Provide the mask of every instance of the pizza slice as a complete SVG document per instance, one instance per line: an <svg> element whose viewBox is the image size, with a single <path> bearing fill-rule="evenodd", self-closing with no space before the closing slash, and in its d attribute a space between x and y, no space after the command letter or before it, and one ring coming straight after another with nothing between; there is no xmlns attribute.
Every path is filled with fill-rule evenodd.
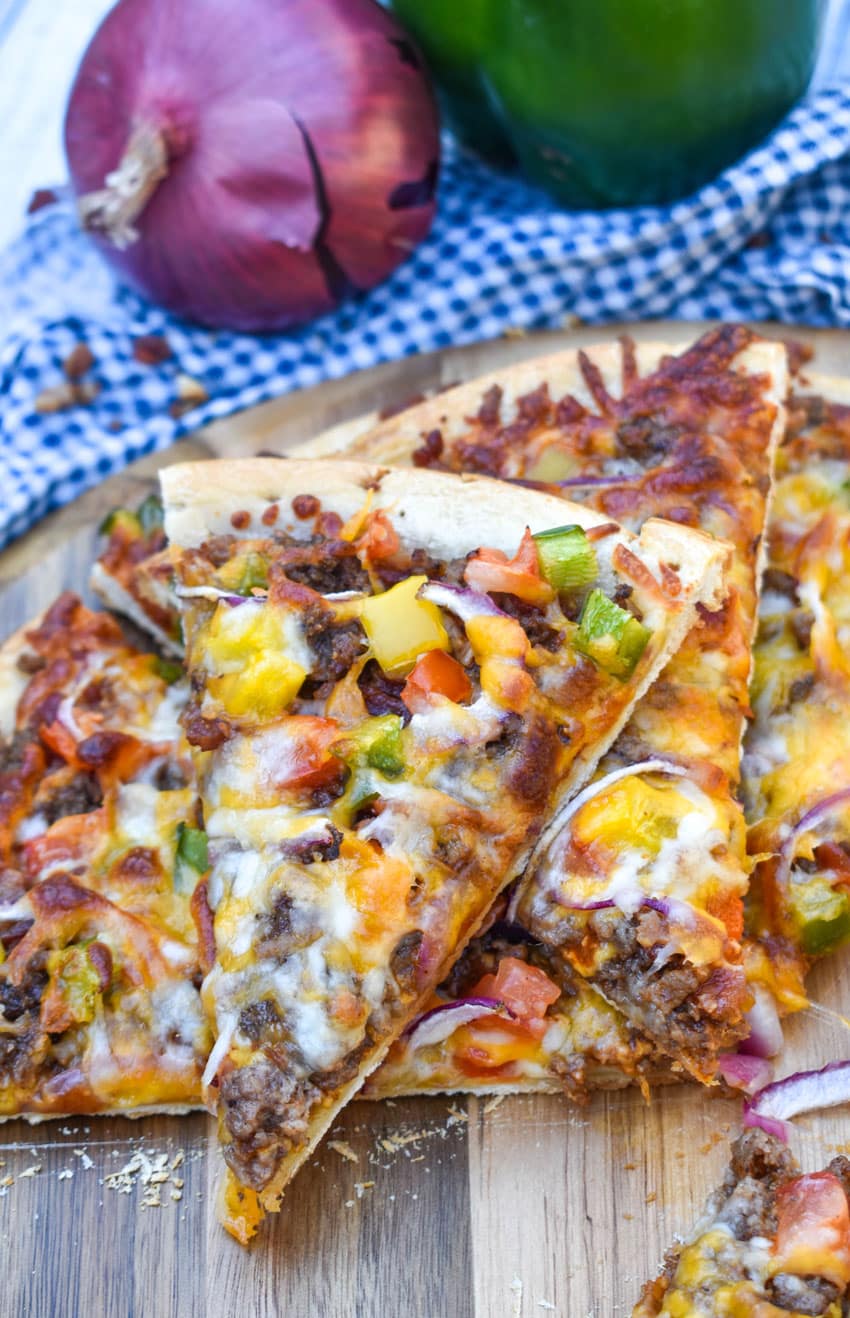
<svg viewBox="0 0 850 1318"><path fill-rule="evenodd" d="M135 510L124 507L113 510L102 522L99 531L106 539L106 546L92 567L90 578L91 587L109 608L126 617L151 636L165 653L182 656L182 638L178 605L174 591L173 569L164 531L162 505L158 494L151 493L144 498Z"/></svg>
<svg viewBox="0 0 850 1318"><path fill-rule="evenodd" d="M671 1249L660 1277L647 1284L631 1318L780 1318L801 1318L805 1315L839 1318L850 1310L850 1159L836 1156L825 1171L801 1174L793 1155L779 1139L753 1128L737 1138L723 1184L709 1200L704 1217L686 1240Z"/></svg>
<svg viewBox="0 0 850 1318"><path fill-rule="evenodd" d="M548 948L552 970L570 984L580 975L685 1070L704 1082L716 1079L719 1056L747 1034L750 999L742 955L743 901L749 874L745 822L737 794L763 539L774 450L783 430L786 383L786 350L737 325L711 332L683 352L627 342L527 362L452 390L389 419L358 438L339 430L304 448L326 451L345 442L353 454L368 452L379 460L487 474L568 494L635 529L651 516L663 516L723 537L734 545L733 589L720 611L706 611L657 683L644 696L588 791L567 807L548 851L539 851L513 902L511 917Z"/></svg>
<svg viewBox="0 0 850 1318"><path fill-rule="evenodd" d="M113 619L91 612L71 593L61 596L38 621L12 636L0 650L0 1116L109 1112L131 1115L196 1106L211 1037L199 995L201 972L210 949L211 919L206 903L204 834L196 827L196 798L190 753L177 721L187 693L180 666L128 645Z"/></svg>
<svg viewBox="0 0 850 1318"><path fill-rule="evenodd" d="M850 590L850 381L811 378L811 394L790 397L788 437L780 450L770 531L770 560L762 601L751 697L754 717L746 741L743 782L755 871L748 919L754 933L770 955L759 958L755 969L786 1010L806 1005L803 978L812 961L850 940Z"/></svg>
<svg viewBox="0 0 850 1318"><path fill-rule="evenodd" d="M217 961L204 989L218 1037L205 1074L208 1098L218 1111L230 1186L232 1229L246 1236L251 1212L277 1208L286 1183L411 1018L421 1009L485 918L498 893L519 873L563 799L576 790L690 627L698 601L715 608L724 596L729 549L696 531L651 520L635 538L602 515L506 484L429 472L397 472L365 464L253 460L175 466L162 473L166 531L175 553L192 695L184 726L194 747L209 840Z"/></svg>

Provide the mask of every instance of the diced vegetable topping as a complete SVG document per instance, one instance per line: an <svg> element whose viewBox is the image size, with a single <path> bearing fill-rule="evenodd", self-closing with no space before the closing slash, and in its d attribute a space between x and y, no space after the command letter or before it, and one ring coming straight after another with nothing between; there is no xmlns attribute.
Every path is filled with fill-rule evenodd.
<svg viewBox="0 0 850 1318"><path fill-rule="evenodd" d="M401 744L401 736L403 725L401 717L393 713L369 718L339 745L343 758L356 763L364 764L390 778L401 776L405 768Z"/></svg>
<svg viewBox="0 0 850 1318"><path fill-rule="evenodd" d="M168 660L156 656L153 661L154 672L165 682L170 685L180 680L184 673L183 667L178 661Z"/></svg>
<svg viewBox="0 0 850 1318"><path fill-rule="evenodd" d="M476 985L472 991L473 996L491 998L503 1002L515 1019L529 1032L540 1038L546 1032L545 1018L548 1007L560 998L560 989L542 970L515 957L505 956L500 960L495 974L485 975Z"/></svg>
<svg viewBox="0 0 850 1318"><path fill-rule="evenodd" d="M146 534L153 530L162 526L164 519L163 507L160 498L155 493L151 493L143 500L138 509L136 515L142 530Z"/></svg>
<svg viewBox="0 0 850 1318"><path fill-rule="evenodd" d="M417 592L428 580L425 575L417 575L404 580L383 593L369 598L363 602L360 618L375 657L383 671L390 676L405 676L422 654L434 650L448 651L450 647L448 635L443 624L439 608L428 600L417 598Z"/></svg>
<svg viewBox="0 0 850 1318"><path fill-rule="evenodd" d="M850 898L844 888L832 886L826 878L818 875L807 875L802 882L790 884L788 889L790 910L799 935L801 947L807 955L816 956L826 953L850 936Z"/></svg>
<svg viewBox="0 0 850 1318"><path fill-rule="evenodd" d="M142 533L141 523L137 515L127 508L118 508L110 512L103 520L98 528L98 534L108 536L117 530L122 530L129 535L135 538Z"/></svg>
<svg viewBox="0 0 850 1318"><path fill-rule="evenodd" d="M552 600L554 592L549 582L542 579L536 543L527 528L517 554L510 560L504 552L496 549L483 548L470 558L464 572L465 581L477 591L510 593L530 604L545 604Z"/></svg>
<svg viewBox="0 0 850 1318"><path fill-rule="evenodd" d="M769 1272L804 1276L814 1275L825 1278L843 1291L850 1280L850 1214L846 1192L838 1178L828 1171L803 1175L778 1189L779 1220Z"/></svg>
<svg viewBox="0 0 850 1318"><path fill-rule="evenodd" d="M584 530L577 525L568 525L536 533L534 537L541 572L544 578L558 591L568 591L590 584L597 576L598 566L595 552Z"/></svg>
<svg viewBox="0 0 850 1318"><path fill-rule="evenodd" d="M218 605L204 637L204 661L215 675L208 679L208 690L229 714L237 717L251 715L258 719L273 718L281 714L296 696L307 674L307 669L286 653L298 640L294 623L288 614L258 601L250 600L233 606L223 602Z"/></svg>
<svg viewBox="0 0 850 1318"><path fill-rule="evenodd" d="M207 835L204 830L188 826L181 822L177 829L177 843L176 854L178 859L186 863L199 874L205 873L209 867Z"/></svg>
<svg viewBox="0 0 850 1318"><path fill-rule="evenodd" d="M442 696L456 703L467 701L472 693L471 683L461 664L442 650L433 650L419 659L407 680L401 694L402 700L413 713L428 707L433 696Z"/></svg>
<svg viewBox="0 0 850 1318"><path fill-rule="evenodd" d="M237 593L243 595L250 595L254 589L266 590L268 586L267 564L261 555L252 551L247 554L242 562L242 571L236 586Z"/></svg>
<svg viewBox="0 0 850 1318"><path fill-rule="evenodd" d="M43 1027L50 1033L59 1033L76 1024L86 1024L94 1018L101 989L101 978L84 945L71 945L65 948L52 950L48 955L47 966L50 982L42 1002L41 1014Z"/></svg>
<svg viewBox="0 0 850 1318"><path fill-rule="evenodd" d="M625 679L632 674L650 638L651 632L630 613L618 605L597 588L591 591L584 605L575 642L576 648L594 661L599 667L613 676Z"/></svg>

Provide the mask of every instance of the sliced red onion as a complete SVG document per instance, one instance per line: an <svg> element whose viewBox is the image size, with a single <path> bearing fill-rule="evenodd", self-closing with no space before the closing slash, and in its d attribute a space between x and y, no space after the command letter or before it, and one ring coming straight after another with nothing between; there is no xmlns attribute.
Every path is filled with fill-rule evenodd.
<svg viewBox="0 0 850 1318"><path fill-rule="evenodd" d="M637 478L641 474L637 472L630 475L622 473L614 475L605 475L569 478L556 481L551 483L560 488L580 488L584 487L591 488L619 485Z"/></svg>
<svg viewBox="0 0 850 1318"><path fill-rule="evenodd" d="M425 599L453 613L464 622L479 616L509 616L499 609L487 594L479 591L442 582L430 581L423 585L417 593L418 597Z"/></svg>
<svg viewBox="0 0 850 1318"><path fill-rule="evenodd" d="M797 844L801 836L812 829L823 816L827 815L837 806L850 803L850 788L845 788L821 799L801 817L781 846L775 880L777 886L784 886L789 880L795 856Z"/></svg>
<svg viewBox="0 0 850 1318"><path fill-rule="evenodd" d="M771 992L759 985L753 987L754 997L754 1004L746 1014L745 1018L749 1026L749 1034L739 1045L739 1051L760 1058L770 1058L780 1053L784 1042L781 1022L775 1001Z"/></svg>
<svg viewBox="0 0 850 1318"><path fill-rule="evenodd" d="M231 4L206 0L120 0L96 32L77 73L65 120L65 147L81 218L105 257L129 283L164 308L207 325L242 331L279 330L329 311L345 298L374 286L406 259L427 233L434 213L439 153L438 117L423 62L399 23L373 0L243 0Z"/></svg>
<svg viewBox="0 0 850 1318"><path fill-rule="evenodd" d="M773 1068L765 1058L739 1053L718 1054L718 1068L724 1080L732 1087L740 1090L749 1095L753 1095L771 1082L773 1074Z"/></svg>
<svg viewBox="0 0 850 1318"><path fill-rule="evenodd" d="M483 1017L496 1015L514 1018L513 1014L502 1001L490 998L467 998L439 1005L422 1014L414 1020L404 1033L410 1047L422 1047L441 1043L460 1027Z"/></svg>
<svg viewBox="0 0 850 1318"><path fill-rule="evenodd" d="M758 1091L745 1107L743 1122L745 1126L756 1126L787 1141L789 1130L786 1121L801 1113L850 1103L850 1059L832 1062L818 1070L794 1073L770 1084Z"/></svg>

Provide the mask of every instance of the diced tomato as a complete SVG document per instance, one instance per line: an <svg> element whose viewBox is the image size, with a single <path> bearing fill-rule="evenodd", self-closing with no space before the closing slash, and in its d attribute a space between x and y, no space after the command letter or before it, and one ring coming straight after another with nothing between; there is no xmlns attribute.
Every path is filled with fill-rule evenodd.
<svg viewBox="0 0 850 1318"><path fill-rule="evenodd" d="M357 547L369 560L376 562L393 557L398 551L400 544L399 538L391 522L384 512L379 510L370 516L364 531L358 540Z"/></svg>
<svg viewBox="0 0 850 1318"><path fill-rule="evenodd" d="M469 699L472 689L468 676L460 663L442 650L432 650L421 657L410 674L400 696L412 714L429 707L432 695L441 695L456 703L460 703Z"/></svg>
<svg viewBox="0 0 850 1318"><path fill-rule="evenodd" d="M732 939L738 941L742 938L744 922L743 902L737 893L724 893L720 892L712 895L706 903L706 909L709 914L722 921Z"/></svg>
<svg viewBox="0 0 850 1318"><path fill-rule="evenodd" d="M529 528L527 528L517 553L512 559L497 549L482 548L467 563L464 575L467 582L474 589L487 592L500 592L509 593L529 603L543 604L552 600L554 596L553 588L541 578L537 549Z"/></svg>
<svg viewBox="0 0 850 1318"><path fill-rule="evenodd" d="M850 1282L850 1210L845 1192L839 1180L830 1171L803 1175L778 1190L779 1219L771 1266L772 1273L785 1272L803 1276L812 1274L825 1277L843 1291Z"/></svg>
<svg viewBox="0 0 850 1318"><path fill-rule="evenodd" d="M547 1009L560 997L560 990L543 971L514 957L506 956L501 959L495 975L485 975L470 993L475 997L491 997L502 1001L513 1014L519 1024L538 1039L545 1033L546 1025L545 1018Z"/></svg>
<svg viewBox="0 0 850 1318"><path fill-rule="evenodd" d="M838 872L845 881L850 877L850 856L841 845L831 841L826 841L817 845L814 850L814 859L822 869Z"/></svg>
<svg viewBox="0 0 850 1318"><path fill-rule="evenodd" d="M288 741L282 763L280 775L275 777L277 785L284 788L311 788L323 785L344 771L341 761L330 753L329 749L340 737L340 729L335 721L309 715L292 715L286 721L286 730Z"/></svg>

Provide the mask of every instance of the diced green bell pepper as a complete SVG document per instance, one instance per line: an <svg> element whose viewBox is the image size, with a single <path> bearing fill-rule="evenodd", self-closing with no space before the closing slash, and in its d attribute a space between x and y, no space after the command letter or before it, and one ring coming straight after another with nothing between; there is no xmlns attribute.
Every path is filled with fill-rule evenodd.
<svg viewBox="0 0 850 1318"><path fill-rule="evenodd" d="M153 661L154 672L165 682L170 685L180 680L184 673L183 666L177 661L169 660L156 656Z"/></svg>
<svg viewBox="0 0 850 1318"><path fill-rule="evenodd" d="M136 514L143 532L147 534L153 530L162 527L164 519L163 505L157 494L151 493L140 504Z"/></svg>
<svg viewBox="0 0 850 1318"><path fill-rule="evenodd" d="M181 822L177 829L177 846L176 850L177 858L187 864L198 873L204 873L209 868L207 835L204 830L188 826Z"/></svg>
<svg viewBox="0 0 850 1318"><path fill-rule="evenodd" d="M451 115L451 124L475 150L503 158L512 151L527 176L547 188L562 204L577 208L667 202L692 192L763 139L803 93L813 70L824 4L818 0L620 0L391 0L392 7L421 45Z"/></svg>
<svg viewBox="0 0 850 1318"><path fill-rule="evenodd" d="M634 670L651 636L651 632L630 613L623 609L597 588L589 593L582 612L575 641L576 648L609 674L622 679L628 678Z"/></svg>
<svg viewBox="0 0 850 1318"><path fill-rule="evenodd" d="M352 735L350 741L357 747L353 759L359 760L389 778L399 777L405 770L405 762L402 754L401 741L403 722L400 716L391 714L372 717L362 724Z"/></svg>
<svg viewBox="0 0 850 1318"><path fill-rule="evenodd" d="M541 574L557 591L567 591L588 585L596 578L598 571L596 554L584 530L577 525L572 524L536 533L533 537L536 545Z"/></svg>
<svg viewBox="0 0 850 1318"><path fill-rule="evenodd" d="M245 557L240 577L236 589L236 593L242 595L250 595L253 589L267 590L268 586L267 563L261 555L251 550Z"/></svg>
<svg viewBox="0 0 850 1318"><path fill-rule="evenodd" d="M831 950L850 936L850 897L845 889L833 886L825 877L815 874L789 884L789 902L794 923L797 928L802 949L808 956L819 956Z"/></svg>

